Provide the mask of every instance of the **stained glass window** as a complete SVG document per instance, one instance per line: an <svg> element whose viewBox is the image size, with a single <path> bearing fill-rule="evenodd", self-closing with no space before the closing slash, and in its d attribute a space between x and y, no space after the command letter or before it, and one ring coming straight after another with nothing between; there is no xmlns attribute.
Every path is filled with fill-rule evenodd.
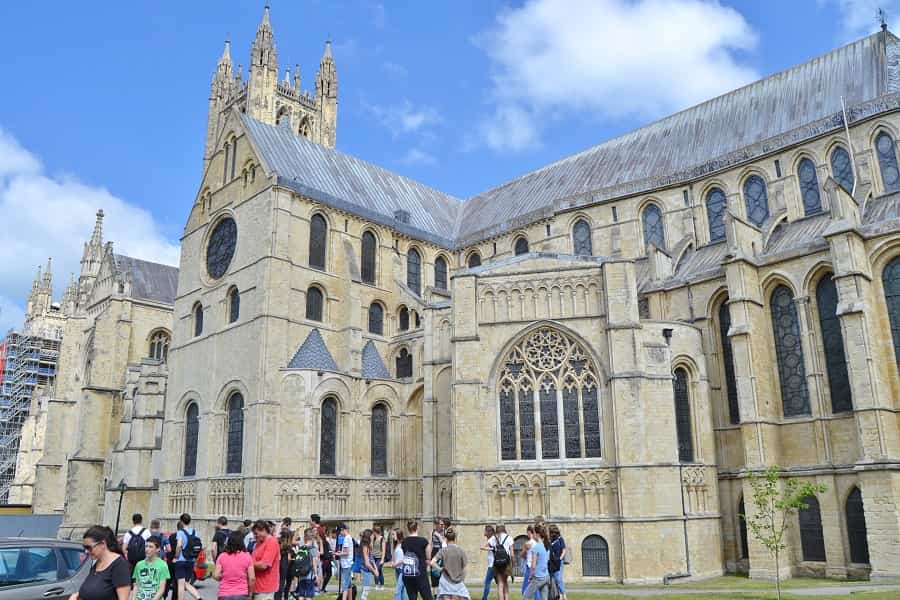
<svg viewBox="0 0 900 600"><path fill-rule="evenodd" d="M476 267L481 266L481 257L477 252L473 252L468 258L467 264L470 269Z"/></svg>
<svg viewBox="0 0 900 600"><path fill-rule="evenodd" d="M166 362L170 340L170 337L168 333L164 331L157 331L151 338L149 353L149 357L162 362Z"/></svg>
<svg viewBox="0 0 900 600"><path fill-rule="evenodd" d="M227 432L226 471L229 474L240 473L242 468L243 433L244 429L244 402L241 393L235 393L230 398L228 403L227 416L228 421Z"/></svg>
<svg viewBox="0 0 900 600"><path fill-rule="evenodd" d="M713 188L707 193L706 200L706 208L710 239L710 242L717 242L725 239L726 235L726 231L724 218L727 205L726 197L723 191L718 188Z"/></svg>
<svg viewBox="0 0 900 600"><path fill-rule="evenodd" d="M660 249L665 249L665 236L664 227L661 209L656 204L649 204L643 209L642 216L643 237L645 248L648 252L651 244Z"/></svg>
<svg viewBox="0 0 900 600"><path fill-rule="evenodd" d="M240 312L240 295L237 288L231 288L228 297L229 303L229 323L233 323L238 320Z"/></svg>
<svg viewBox="0 0 900 600"><path fill-rule="evenodd" d="M327 223L324 217L320 214L314 214L310 221L309 256L309 266L316 269L325 270L326 260L327 234Z"/></svg>
<svg viewBox="0 0 900 600"><path fill-rule="evenodd" d="M516 240L514 246L514 253L516 256L528 253L529 251L529 244L527 239L521 237Z"/></svg>
<svg viewBox="0 0 900 600"><path fill-rule="evenodd" d="M798 317L791 290L785 286L778 286L771 295L771 313L784 417L810 415L810 410L803 351Z"/></svg>
<svg viewBox="0 0 900 600"><path fill-rule="evenodd" d="M680 462L693 462L694 458L689 387L689 378L685 369L680 368L675 370L673 381L678 452Z"/></svg>
<svg viewBox="0 0 900 600"><path fill-rule="evenodd" d="M318 287L312 286L308 288L306 296L306 319L319 322L323 321L323 308L324 300L322 291Z"/></svg>
<svg viewBox="0 0 900 600"><path fill-rule="evenodd" d="M565 454L566 458L578 458L582 457L579 406L579 402L577 384L574 379L568 379L562 391L564 435L565 443Z"/></svg>
<svg viewBox="0 0 900 600"><path fill-rule="evenodd" d="M610 573L608 544L604 538L598 535L588 535L582 543L581 554L584 577L609 577Z"/></svg>
<svg viewBox="0 0 900 600"><path fill-rule="evenodd" d="M593 254L592 247L592 239L591 228L587 221L580 219L573 225L573 247L575 255L590 256Z"/></svg>
<svg viewBox="0 0 900 600"><path fill-rule="evenodd" d="M401 349L396 358L396 376L398 379L407 378L411 378L413 375L413 360L412 356L406 348Z"/></svg>
<svg viewBox="0 0 900 600"><path fill-rule="evenodd" d="M832 176L848 193L852 193L854 182L854 174L849 154L843 147L838 146L831 152L831 158Z"/></svg>
<svg viewBox="0 0 900 600"><path fill-rule="evenodd" d="M512 460L516 459L517 448L516 447L516 412L515 391L510 386L500 390L500 432L501 454L502 460Z"/></svg>
<svg viewBox="0 0 900 600"><path fill-rule="evenodd" d="M196 303L193 312L194 324L194 337L200 336L203 331L203 323L204 313L202 305L200 303Z"/></svg>
<svg viewBox="0 0 900 600"><path fill-rule="evenodd" d="M894 141L890 135L885 132L881 132L877 137L875 143L884 191L889 192L895 191L900 188L900 170L898 170L898 165Z"/></svg>
<svg viewBox="0 0 900 600"><path fill-rule="evenodd" d="M445 259L440 256L436 258L434 266L434 275L435 287L438 289L447 290L447 263Z"/></svg>
<svg viewBox="0 0 900 600"><path fill-rule="evenodd" d="M333 398L327 398L323 403L321 409L320 444L320 475L334 475L336 471L337 424L337 401Z"/></svg>
<svg viewBox="0 0 900 600"><path fill-rule="evenodd" d="M598 387L591 377L585 377L581 393L582 395L582 408L584 427L585 457L590 458L599 458L601 455L601 443L600 420L598 398Z"/></svg>
<svg viewBox="0 0 900 600"><path fill-rule="evenodd" d="M900 255L890 261L883 271L882 278L883 287L885 292L887 309L888 311L895 354L895 358L899 368L900 366Z"/></svg>
<svg viewBox="0 0 900 600"><path fill-rule="evenodd" d="M401 332L409 330L409 312L406 306L400 308L399 315L399 329Z"/></svg>
<svg viewBox="0 0 900 600"><path fill-rule="evenodd" d="M543 459L556 459L560 458L559 443L559 431L557 409L557 390L554 381L547 376L539 385L542 456Z"/></svg>
<svg viewBox="0 0 900 600"><path fill-rule="evenodd" d="M759 228L769 218L769 210L766 183L762 178L756 175L751 175L745 182L743 188L747 219Z"/></svg>
<svg viewBox="0 0 900 600"><path fill-rule="evenodd" d="M518 408L519 412L520 434L521 458L525 460L532 460L536 458L536 439L534 405L534 394L533 390L530 386L531 381L525 381L519 391L519 404Z"/></svg>
<svg viewBox="0 0 900 600"><path fill-rule="evenodd" d="M374 285L376 277L376 265L377 241L373 233L369 231L365 231L362 236L361 245L361 278L363 282Z"/></svg>
<svg viewBox="0 0 900 600"><path fill-rule="evenodd" d="M851 392L840 321L837 314L838 296L835 282L830 274L821 279L817 286L816 293L817 306L820 325L822 333L822 340L825 357L826 369L831 397L832 412L836 413L852 411Z"/></svg>
<svg viewBox="0 0 900 600"><path fill-rule="evenodd" d="M867 538L867 531L863 500L859 487L854 487L847 499L845 508L851 563L868 564L870 559Z"/></svg>
<svg viewBox="0 0 900 600"><path fill-rule="evenodd" d="M383 307L377 302L370 303L368 314L368 332L377 335L383 335Z"/></svg>
<svg viewBox="0 0 900 600"><path fill-rule="evenodd" d="M228 218L222 218L214 228L208 242L206 259L208 275L214 279L219 279L226 273L235 252L237 232L235 220Z"/></svg>
<svg viewBox="0 0 900 600"><path fill-rule="evenodd" d="M371 426L371 461L372 475L379 476L387 475L387 447L388 425L388 415L386 406L383 404L378 404L372 409Z"/></svg>
<svg viewBox="0 0 900 600"><path fill-rule="evenodd" d="M199 409L196 403L191 403L186 410L185 435L184 477L192 477L196 475L197 460L199 436Z"/></svg>
<svg viewBox="0 0 900 600"><path fill-rule="evenodd" d="M407 259L407 285L415 294L420 295L421 293L421 257L419 253L415 248L411 248L408 252Z"/></svg>
<svg viewBox="0 0 900 600"><path fill-rule="evenodd" d="M802 200L805 215L811 215L821 212L821 201L816 168L812 160L804 158L798 163L798 174Z"/></svg>
<svg viewBox="0 0 900 600"><path fill-rule="evenodd" d="M826 555L819 503L815 496L809 496L804 499L807 508L799 510L799 527L801 540L802 560L822 562L826 561Z"/></svg>
<svg viewBox="0 0 900 600"><path fill-rule="evenodd" d="M722 302L719 308L719 330L722 347L722 359L725 377L724 384L729 414L730 424L738 424L740 421L740 415L737 391L732 344L728 332L731 326L730 312L728 306L728 300Z"/></svg>

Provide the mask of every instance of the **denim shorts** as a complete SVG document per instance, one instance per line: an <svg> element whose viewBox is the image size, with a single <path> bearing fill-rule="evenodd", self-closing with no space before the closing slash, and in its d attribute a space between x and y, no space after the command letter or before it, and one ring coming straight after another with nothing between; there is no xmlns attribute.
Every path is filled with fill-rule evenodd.
<svg viewBox="0 0 900 600"><path fill-rule="evenodd" d="M340 591L347 590L351 588L352 578L352 571L350 567L344 568L340 571L341 576L340 587Z"/></svg>

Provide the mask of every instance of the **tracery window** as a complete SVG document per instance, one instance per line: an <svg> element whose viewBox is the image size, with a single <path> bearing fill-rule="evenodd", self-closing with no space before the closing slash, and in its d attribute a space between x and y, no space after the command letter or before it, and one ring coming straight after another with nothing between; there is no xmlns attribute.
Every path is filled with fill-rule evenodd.
<svg viewBox="0 0 900 600"><path fill-rule="evenodd" d="M680 462L693 462L694 458L689 387L689 378L686 370L682 368L675 369L673 381L678 452Z"/></svg>
<svg viewBox="0 0 900 600"><path fill-rule="evenodd" d="M207 246L206 261L208 275L214 279L219 279L226 273L236 249L237 233L236 222L230 218L223 218L216 225L212 231Z"/></svg>
<svg viewBox="0 0 900 600"><path fill-rule="evenodd" d="M529 251L529 244L527 239L523 237L520 237L516 239L514 246L514 253L516 256L528 253Z"/></svg>
<svg viewBox="0 0 900 600"><path fill-rule="evenodd" d="M318 287L312 286L308 288L306 296L306 319L319 322L323 321L323 314L324 296L321 290Z"/></svg>
<svg viewBox="0 0 900 600"><path fill-rule="evenodd" d="M708 224L709 230L710 242L717 242L725 239L726 235L726 231L724 217L727 206L726 196L722 190L718 188L713 188L707 193L706 200L706 207Z"/></svg>
<svg viewBox="0 0 900 600"><path fill-rule="evenodd" d="M725 391L728 405L730 424L738 424L740 421L740 415L737 392L732 344L728 332L731 326L730 312L728 306L728 301L724 300L719 307L719 330L722 348L722 359L725 377Z"/></svg>
<svg viewBox="0 0 900 600"><path fill-rule="evenodd" d="M642 211L642 217L643 236L645 248L648 252L651 244L660 249L665 249L665 236L664 227L661 209L655 204L648 204Z"/></svg>
<svg viewBox="0 0 900 600"><path fill-rule="evenodd" d="M852 411L851 391L844 349L843 339L840 321L837 314L838 296L836 286L831 274L822 278L816 287L816 299L818 314L822 335L822 343L825 356L826 371L828 379L833 413Z"/></svg>
<svg viewBox="0 0 900 600"><path fill-rule="evenodd" d="M821 212L821 200L815 164L808 158L803 158L798 165L798 175L804 211L804 214L808 216Z"/></svg>
<svg viewBox="0 0 900 600"><path fill-rule="evenodd" d="M383 335L383 307L377 302L371 302L368 313L368 332L377 335Z"/></svg>
<svg viewBox="0 0 900 600"><path fill-rule="evenodd" d="M149 348L149 358L151 358L163 362L167 362L167 357L170 341L170 337L168 333L164 331L158 331L152 335Z"/></svg>
<svg viewBox="0 0 900 600"><path fill-rule="evenodd" d="M337 401L333 398L329 397L323 402L321 407L320 430L320 475L335 475L336 471L337 424Z"/></svg>
<svg viewBox="0 0 900 600"><path fill-rule="evenodd" d="M361 278L364 283L374 284L376 276L376 263L377 241L374 235L371 231L365 231L362 236L361 245Z"/></svg>
<svg viewBox="0 0 900 600"><path fill-rule="evenodd" d="M831 158L832 176L848 193L852 193L854 182L854 174L852 165L849 154L843 147L838 146L831 152Z"/></svg>
<svg viewBox="0 0 900 600"><path fill-rule="evenodd" d="M581 549L583 570L583 577L609 577L610 575L608 544L604 538L598 535L589 535L583 540Z"/></svg>
<svg viewBox="0 0 900 600"><path fill-rule="evenodd" d="M762 178L756 175L751 175L744 183L743 189L747 219L759 228L769 218L769 209L766 183Z"/></svg>
<svg viewBox="0 0 900 600"><path fill-rule="evenodd" d="M326 260L327 232L327 223L324 217L320 214L314 214L310 221L309 256L309 266L316 269L325 270Z"/></svg>
<svg viewBox="0 0 900 600"><path fill-rule="evenodd" d="M468 268L474 268L482 265L480 254L474 252L469 255L467 263Z"/></svg>
<svg viewBox="0 0 900 600"><path fill-rule="evenodd" d="M187 477L192 477L196 475L199 434L199 409L197 403L191 403L186 410L185 431L185 449L183 475Z"/></svg>
<svg viewBox="0 0 900 600"><path fill-rule="evenodd" d="M575 255L589 256L593 255L592 246L591 226L583 219L579 219L573 227L573 249Z"/></svg>
<svg viewBox="0 0 900 600"><path fill-rule="evenodd" d="M798 316L792 293L788 287L781 285L776 288L771 297L771 314L784 417L810 415L810 409L803 353Z"/></svg>
<svg viewBox="0 0 900 600"><path fill-rule="evenodd" d="M822 562L826 561L826 554L819 502L815 496L811 495L805 498L804 502L808 507L799 511L799 527L801 540L802 560Z"/></svg>
<svg viewBox="0 0 900 600"><path fill-rule="evenodd" d="M229 323L233 323L238 320L240 312L240 293L236 287L232 287L229 291L228 297L229 315Z"/></svg>
<svg viewBox="0 0 900 600"><path fill-rule="evenodd" d="M845 509L851 563L864 564L869 564L869 552L867 540L867 531L863 500L859 487L854 487L847 499Z"/></svg>
<svg viewBox="0 0 900 600"><path fill-rule="evenodd" d="M440 256L436 258L434 266L434 277L435 285L436 289L447 290L447 261L442 257Z"/></svg>
<svg viewBox="0 0 900 600"><path fill-rule="evenodd" d="M888 311L895 354L895 359L899 368L900 366L900 255L890 261L882 273L882 282L885 294L887 310Z"/></svg>
<svg viewBox="0 0 900 600"><path fill-rule="evenodd" d="M407 285L415 294L420 295L421 293L421 257L418 251L414 248L410 248L407 255Z"/></svg>
<svg viewBox="0 0 900 600"><path fill-rule="evenodd" d="M379 476L387 475L387 447L388 425L388 415L386 405L379 403L373 407L371 419L371 465L372 475Z"/></svg>
<svg viewBox="0 0 900 600"><path fill-rule="evenodd" d="M505 357L498 390L500 418L501 459L506 460L522 460L570 458L596 458L601 456L600 420L597 369L581 344L558 330L548 327L542 327L532 332L516 344Z"/></svg>
<svg viewBox="0 0 900 600"><path fill-rule="evenodd" d="M240 473L242 469L243 436L244 428L244 401L242 395L237 392L230 396L227 409L227 439L226 462L226 473L231 474Z"/></svg>
<svg viewBox="0 0 900 600"><path fill-rule="evenodd" d="M405 348L402 348L396 358L396 376L398 379L409 378L413 377L413 358L409 351Z"/></svg>
<svg viewBox="0 0 900 600"><path fill-rule="evenodd" d="M900 188L900 171L897 160L894 139L886 132L882 131L877 137L875 143L884 191L889 192L895 191Z"/></svg>
<svg viewBox="0 0 900 600"><path fill-rule="evenodd" d="M199 302L194 305L193 313L194 337L200 336L203 331L203 323L204 313L202 305Z"/></svg>
<svg viewBox="0 0 900 600"><path fill-rule="evenodd" d="M399 328L400 332L409 330L409 312L406 306L402 306L399 312Z"/></svg>

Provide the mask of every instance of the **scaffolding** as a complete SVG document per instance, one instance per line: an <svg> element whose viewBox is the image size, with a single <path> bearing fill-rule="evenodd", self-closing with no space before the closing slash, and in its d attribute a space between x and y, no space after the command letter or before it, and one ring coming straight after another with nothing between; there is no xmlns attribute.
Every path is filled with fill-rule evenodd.
<svg viewBox="0 0 900 600"><path fill-rule="evenodd" d="M0 504L7 503L9 488L14 480L22 427L30 409L31 399L35 389L40 388L51 391L55 383L57 365L62 338L47 338L23 334L11 331L2 342L5 354L0 362L0 453Z"/></svg>

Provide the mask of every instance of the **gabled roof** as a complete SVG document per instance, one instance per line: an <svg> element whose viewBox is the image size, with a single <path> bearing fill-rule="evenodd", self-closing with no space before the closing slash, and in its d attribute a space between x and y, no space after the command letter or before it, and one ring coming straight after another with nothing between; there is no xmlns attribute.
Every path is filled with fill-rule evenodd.
<svg viewBox="0 0 900 600"><path fill-rule="evenodd" d="M338 371L337 366L322 337L318 329L313 329L299 348L288 364L288 368L295 369L310 369L315 370Z"/></svg>
<svg viewBox="0 0 900 600"><path fill-rule="evenodd" d="M114 263L123 280L130 280L132 285L130 297L173 305L176 297L178 277L178 268L167 265L151 262L119 254L113 254Z"/></svg>
<svg viewBox="0 0 900 600"><path fill-rule="evenodd" d="M365 345L362 352L361 377L365 379L391 379L390 375L373 341L369 340Z"/></svg>

